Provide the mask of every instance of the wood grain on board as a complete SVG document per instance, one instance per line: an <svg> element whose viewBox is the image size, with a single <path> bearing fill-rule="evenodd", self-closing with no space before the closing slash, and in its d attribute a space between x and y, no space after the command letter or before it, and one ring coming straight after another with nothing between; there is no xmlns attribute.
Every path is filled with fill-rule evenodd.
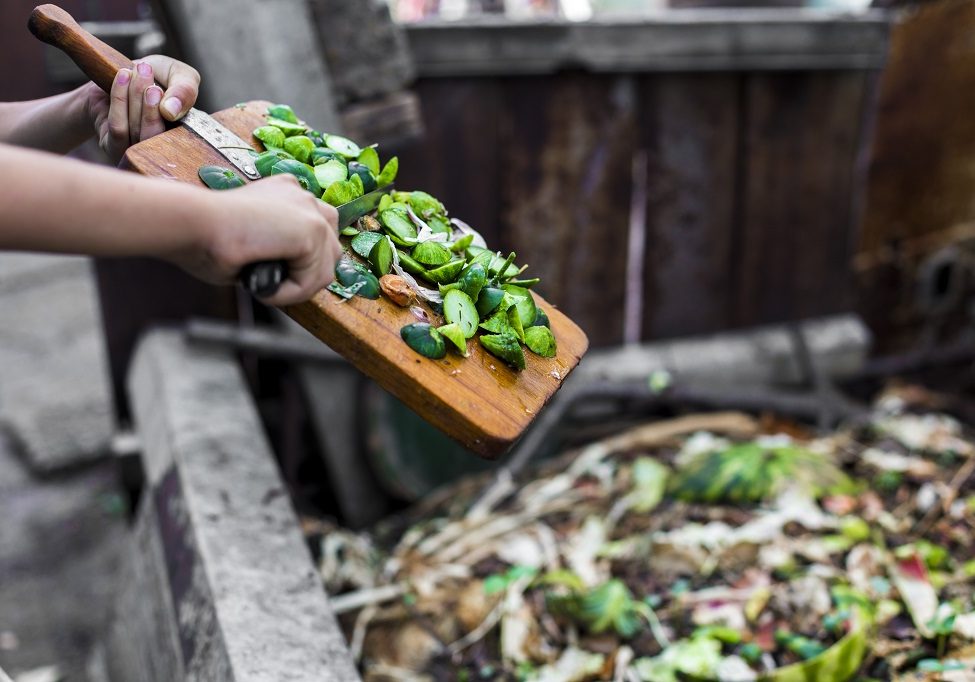
<svg viewBox="0 0 975 682"><path fill-rule="evenodd" d="M547 313L559 347L556 358L545 358L526 352L527 368L519 373L485 351L474 338L469 343L470 357L465 359L453 353L438 361L420 357L401 340L400 327L418 320L409 309L400 308L384 298L370 300L358 297L345 301L324 290L305 303L285 308L287 314L431 423L481 456L494 457L502 453L520 436L574 368L588 348L587 336L567 317L536 294L536 301ZM185 128L179 127L130 148L122 165L140 174L202 185L197 173L202 164L229 165L220 155ZM263 123L268 102L258 101L215 113L213 117L256 147L260 145L250 132ZM438 317L427 310L434 321Z"/></svg>

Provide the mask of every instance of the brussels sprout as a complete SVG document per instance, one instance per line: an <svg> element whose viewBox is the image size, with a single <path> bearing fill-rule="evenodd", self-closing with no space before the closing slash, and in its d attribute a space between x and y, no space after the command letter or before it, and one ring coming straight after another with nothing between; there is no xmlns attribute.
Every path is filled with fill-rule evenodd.
<svg viewBox="0 0 975 682"><path fill-rule="evenodd" d="M348 169L350 176L358 176L362 183L365 194L372 191L377 187L376 178L366 165L353 161L348 164Z"/></svg>
<svg viewBox="0 0 975 682"><path fill-rule="evenodd" d="M398 165L399 167L398 157L393 157L387 161L387 162L377 177L377 185L380 187L384 187L394 182L398 173Z"/></svg>
<svg viewBox="0 0 975 682"><path fill-rule="evenodd" d="M382 234L375 232L362 232L354 237L350 243L352 250L363 258L368 258L373 248L380 240L384 239Z"/></svg>
<svg viewBox="0 0 975 682"><path fill-rule="evenodd" d="M428 323L415 323L401 328L401 336L408 346L421 355L433 359L443 358L446 354L446 347L440 333Z"/></svg>
<svg viewBox="0 0 975 682"><path fill-rule="evenodd" d="M306 127L300 124L291 123L291 122L276 118L271 117L267 119L267 125L280 129L286 137L297 135L301 135L305 133Z"/></svg>
<svg viewBox="0 0 975 682"><path fill-rule="evenodd" d="M352 182L346 180L332 183L325 191L321 198L327 203L333 206L338 207L353 200L362 195L358 187Z"/></svg>
<svg viewBox="0 0 975 682"><path fill-rule="evenodd" d="M278 149L283 148L286 140L285 134L279 129L272 126L266 125L258 128L253 131L253 135L262 142L266 149Z"/></svg>
<svg viewBox="0 0 975 682"><path fill-rule="evenodd" d="M436 268L428 270L424 276L430 281L437 284L449 284L455 280L464 266L465 263L461 258L447 263Z"/></svg>
<svg viewBox="0 0 975 682"><path fill-rule="evenodd" d="M347 165L345 159L338 153L326 148L321 147L317 147L310 153L310 163L313 165L317 165L325 163L329 161L334 160L341 162L343 166Z"/></svg>
<svg viewBox="0 0 975 682"><path fill-rule="evenodd" d="M244 181L233 171L229 169L217 166L208 165L200 168L198 172L199 176L204 183L212 189L220 190L236 188L245 185Z"/></svg>
<svg viewBox="0 0 975 682"><path fill-rule="evenodd" d="M360 176L356 174L351 174L348 181L352 185L354 189L355 197L362 196L365 192L364 185L362 180Z"/></svg>
<svg viewBox="0 0 975 682"><path fill-rule="evenodd" d="M337 152L347 159L356 159L361 152L360 147L354 142L344 137L336 135L326 135L325 142L327 147Z"/></svg>
<svg viewBox="0 0 975 682"><path fill-rule="evenodd" d="M492 354L519 370L525 369L526 365L524 354L517 338L511 334L499 334L497 335L481 335L480 340L481 345Z"/></svg>
<svg viewBox="0 0 975 682"><path fill-rule="evenodd" d="M313 141L308 137L304 135L296 135L286 139L284 143L284 149L296 159L304 163L309 163L311 153L315 148Z"/></svg>
<svg viewBox="0 0 975 682"><path fill-rule="evenodd" d="M466 253L467 248L469 247L473 240L473 234L468 234L455 242L449 246L450 250L456 253Z"/></svg>
<svg viewBox="0 0 975 682"><path fill-rule="evenodd" d="M435 216L442 215L446 212L443 204L431 195L425 192L419 191L412 191L409 196L409 202L415 213L425 220L429 220Z"/></svg>
<svg viewBox="0 0 975 682"><path fill-rule="evenodd" d="M439 266L451 261L451 252L439 243L429 241L417 244L412 253L412 257L417 261L426 266Z"/></svg>
<svg viewBox="0 0 975 682"><path fill-rule="evenodd" d="M377 208L377 212L381 213L389 209L393 204L392 197L388 194L384 194L381 198Z"/></svg>
<svg viewBox="0 0 975 682"><path fill-rule="evenodd" d="M300 122L292 108L288 105L277 104L268 107L267 116L275 118L294 124L299 124Z"/></svg>
<svg viewBox="0 0 975 682"><path fill-rule="evenodd" d="M556 356L557 351L557 347L555 339L551 331L546 326L534 326L524 330L525 343L530 350L540 356L550 358Z"/></svg>
<svg viewBox="0 0 975 682"><path fill-rule="evenodd" d="M348 176L347 167L342 161L331 160L319 165L314 166L314 174L321 187L327 190L333 183L342 181L347 179Z"/></svg>
<svg viewBox="0 0 975 682"><path fill-rule="evenodd" d="M388 232L394 239L398 243L405 246L413 246L416 242L416 229L412 222L404 211L394 208L383 211L379 214L380 220Z"/></svg>
<svg viewBox="0 0 975 682"><path fill-rule="evenodd" d="M489 286L484 286L481 290L477 299L477 307L479 314L482 318L487 316L497 309L504 298L505 292L501 289Z"/></svg>
<svg viewBox="0 0 975 682"><path fill-rule="evenodd" d="M336 263L335 274L337 280L342 286L349 287L364 282L363 286L358 290L358 295L370 299L378 299L380 290L378 279L366 269L357 266L351 258L344 256Z"/></svg>
<svg viewBox="0 0 975 682"><path fill-rule="evenodd" d="M489 316L485 317L479 326L486 331L496 334L509 334L514 335L509 319L508 310L500 306Z"/></svg>
<svg viewBox="0 0 975 682"><path fill-rule="evenodd" d="M380 171L380 162L378 154L374 147L367 147L361 151L357 158L357 162L367 167L374 176L379 175Z"/></svg>
<svg viewBox="0 0 975 682"><path fill-rule="evenodd" d="M302 187L318 196L323 192L316 178L312 167L293 159L285 159L276 163L271 170L271 175L282 174L292 174L297 178Z"/></svg>
<svg viewBox="0 0 975 682"><path fill-rule="evenodd" d="M520 299L517 303L518 312L521 320L524 325L531 326L536 318L537 314L537 308L531 292L527 289L511 284L505 284L501 288L511 295Z"/></svg>
<svg viewBox="0 0 975 682"><path fill-rule="evenodd" d="M512 305L507 311L508 324L511 330L519 340L521 343L525 343L525 339L524 328L516 305Z"/></svg>
<svg viewBox="0 0 975 682"><path fill-rule="evenodd" d="M538 307L536 317L531 326L542 326L550 328L550 322L548 317L544 310L540 307Z"/></svg>
<svg viewBox="0 0 975 682"><path fill-rule="evenodd" d="M374 245L368 257L378 276L383 276L389 273L392 267L393 255L393 247L388 237L382 236L380 240Z"/></svg>
<svg viewBox="0 0 975 682"><path fill-rule="evenodd" d="M256 168L262 177L266 177L272 174L273 167L279 161L294 158L283 150L271 150L263 153L258 156L255 161Z"/></svg>
<svg viewBox="0 0 975 682"><path fill-rule="evenodd" d="M480 293L487 281L485 270L477 263L466 266L457 281L460 289L465 293L474 301L478 301Z"/></svg>
<svg viewBox="0 0 975 682"><path fill-rule="evenodd" d="M450 234L452 230L449 222L445 216L434 216L426 221L433 232L438 233Z"/></svg>
<svg viewBox="0 0 975 682"><path fill-rule="evenodd" d="M408 254L402 250L398 249L397 251L400 265L406 272L418 276L426 277L427 271L425 267L416 261Z"/></svg>
<svg viewBox="0 0 975 682"><path fill-rule="evenodd" d="M439 333L453 344L463 357L469 357L466 340L467 338L458 324L454 323L441 326L437 330Z"/></svg>
<svg viewBox="0 0 975 682"><path fill-rule="evenodd" d="M463 332L465 338L471 338L476 333L478 326L478 314L474 303L468 295L459 290L451 290L446 293L443 300L444 316L448 323L457 324Z"/></svg>

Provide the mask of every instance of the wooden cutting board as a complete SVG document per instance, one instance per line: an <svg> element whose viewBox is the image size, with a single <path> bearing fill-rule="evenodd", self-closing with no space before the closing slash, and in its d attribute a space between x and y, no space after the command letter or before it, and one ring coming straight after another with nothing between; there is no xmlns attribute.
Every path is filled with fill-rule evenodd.
<svg viewBox="0 0 975 682"><path fill-rule="evenodd" d="M470 357L463 358L452 352L439 361L418 356L400 337L400 328L418 320L410 310L398 307L383 296L376 301L357 297L346 301L323 289L308 302L283 309L288 315L436 427L482 457L494 458L505 451L517 440L579 362L588 347L588 338L576 324L536 294L534 299L547 313L559 349L555 358L543 358L526 350L527 369L517 372L483 349L475 337L468 342ZM121 167L141 174L204 186L197 173L202 165L230 166L224 158L191 131L179 126L128 149ZM39 37L65 50L99 85L110 84L118 68L129 67L132 62L63 17L49 9L45 12L59 22L57 31L40 31ZM263 149L251 132L264 123L268 102L255 101L213 114L214 118L258 149ZM441 319L427 308L432 323Z"/></svg>

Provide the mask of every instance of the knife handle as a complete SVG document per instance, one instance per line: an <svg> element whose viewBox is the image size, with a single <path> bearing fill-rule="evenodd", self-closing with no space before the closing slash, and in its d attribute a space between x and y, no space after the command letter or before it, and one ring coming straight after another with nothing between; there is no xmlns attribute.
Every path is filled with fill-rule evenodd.
<svg viewBox="0 0 975 682"><path fill-rule="evenodd" d="M286 261L278 260L253 263L243 268L239 276L239 280L243 287L249 291L253 296L260 298L267 298L274 295L278 290L281 284L288 277L288 266Z"/></svg>
<svg viewBox="0 0 975 682"><path fill-rule="evenodd" d="M131 69L134 65L130 59L94 36L80 26L68 12L53 4L45 4L35 8L31 14L28 24L29 29L38 39L59 49L66 53L80 69L106 93L110 91L117 73L120 69L127 68Z"/></svg>

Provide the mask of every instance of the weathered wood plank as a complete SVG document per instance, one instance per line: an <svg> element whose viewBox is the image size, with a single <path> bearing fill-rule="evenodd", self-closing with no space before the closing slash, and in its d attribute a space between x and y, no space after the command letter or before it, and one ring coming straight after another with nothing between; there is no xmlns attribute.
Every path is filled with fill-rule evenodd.
<svg viewBox="0 0 975 682"><path fill-rule="evenodd" d="M158 332L148 336L137 352L129 382L139 433L143 443L147 485L137 525L137 552L130 577L140 584L124 588L118 628L131 621L144 666L145 679L159 682L177 679L225 681L320 680L355 681L359 678L309 555L239 368L230 353L188 348L175 332ZM141 593L147 603L131 611L125 608Z"/></svg>
<svg viewBox="0 0 975 682"><path fill-rule="evenodd" d="M810 73L749 75L744 104L747 115L743 139L744 169L737 257L738 272L734 323L741 326L823 315L847 310L852 303L850 269L855 222L853 208L858 185L855 171L864 101L866 73Z"/></svg>
<svg viewBox="0 0 975 682"><path fill-rule="evenodd" d="M503 213L499 243L518 251L519 261L530 263L532 273L542 279L541 288L567 315L581 320L594 346L618 343L622 336L622 306L630 193L629 175L636 136L637 82L630 76L608 78L572 72L557 79L522 78L505 82L500 147L499 183Z"/></svg>
<svg viewBox="0 0 975 682"><path fill-rule="evenodd" d="M553 74L565 69L580 68L602 73L644 72L828 69L880 69L884 60L889 20L883 11L873 11L858 15L785 9L736 8L732 10L688 10L622 19L609 18L583 22L541 20L513 22L503 17L487 17L456 22L428 22L410 26L406 30L418 75L422 78L447 76L528 75Z"/></svg>
<svg viewBox="0 0 975 682"><path fill-rule="evenodd" d="M732 321L732 268L739 148L740 107L739 96L741 77L734 74L671 75L648 76L641 80L641 127L644 147L650 151L648 183L647 242L645 257L643 339L691 335L729 326Z"/></svg>

